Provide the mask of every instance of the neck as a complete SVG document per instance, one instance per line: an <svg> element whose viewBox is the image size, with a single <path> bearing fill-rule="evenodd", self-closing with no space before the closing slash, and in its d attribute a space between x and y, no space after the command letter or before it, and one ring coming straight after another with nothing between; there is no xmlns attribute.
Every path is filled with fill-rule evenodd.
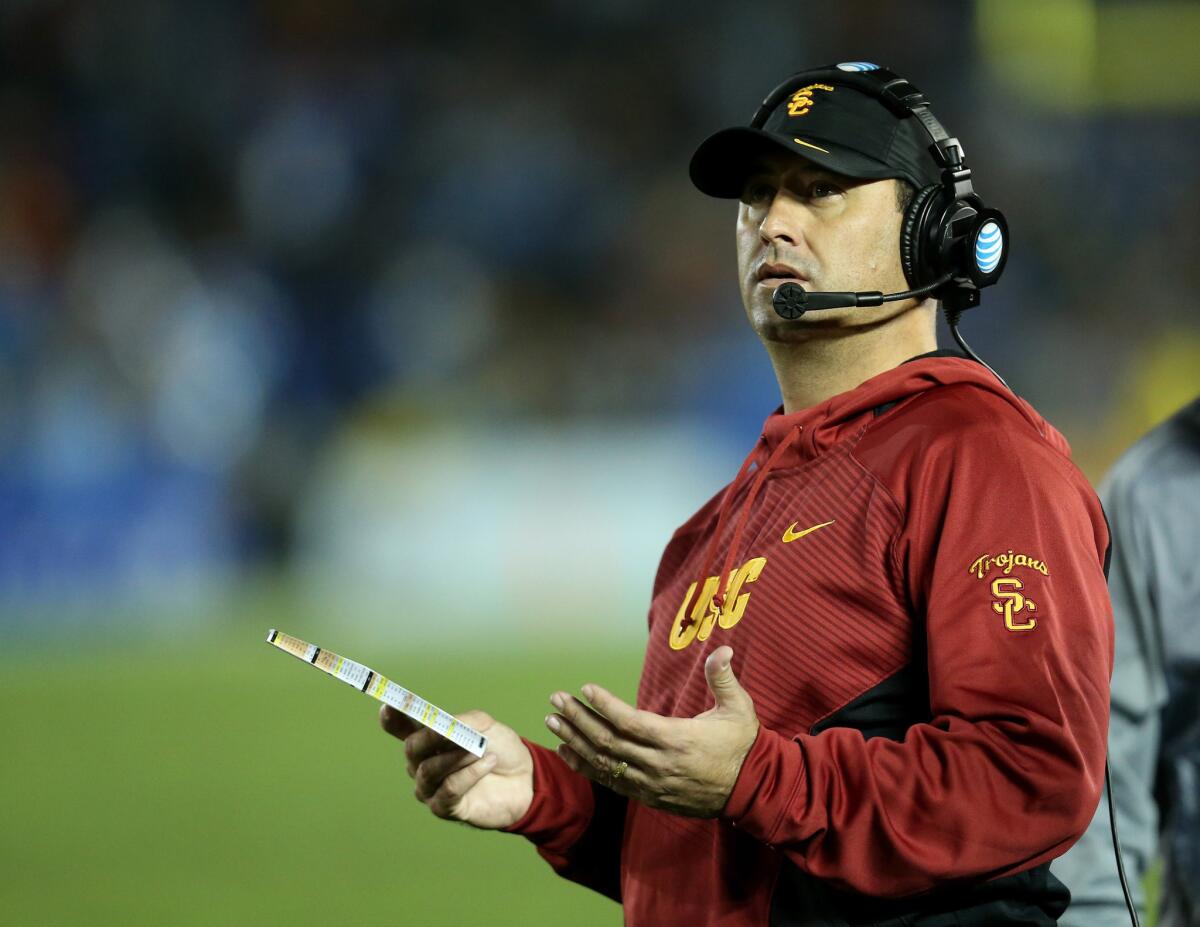
<svg viewBox="0 0 1200 927"><path fill-rule="evenodd" d="M889 319L857 327L813 328L804 339L790 341L764 340L780 387L784 413L790 413L819 404L841 393L852 389L879 373L892 369L910 358L937 349L935 326L936 301L926 300L922 304Z"/></svg>

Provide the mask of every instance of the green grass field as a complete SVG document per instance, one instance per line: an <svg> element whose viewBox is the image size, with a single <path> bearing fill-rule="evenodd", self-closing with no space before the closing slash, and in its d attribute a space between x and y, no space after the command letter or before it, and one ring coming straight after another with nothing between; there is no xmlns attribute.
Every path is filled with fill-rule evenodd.
<svg viewBox="0 0 1200 927"><path fill-rule="evenodd" d="M399 744L377 728L377 703L262 643L265 625L203 639L191 650L176 646L99 647L86 656L47 644L6 646L6 671L0 678L0 723L4 744L0 773L0 907L4 923L39 925L293 925L345 923L620 925L619 906L558 878L523 839L436 820L413 799ZM434 657L346 648L347 655L366 662L452 711L480 705L543 743L551 739L542 724L551 691L597 680L632 698L641 655L637 649L597 653L593 650ZM338 650L336 636L326 632L317 641Z"/></svg>
<svg viewBox="0 0 1200 927"><path fill-rule="evenodd" d="M0 684L0 910L4 924L74 925L327 925L330 921L447 925L619 925L622 917L616 904L557 878L524 840L436 820L413 799L399 744L377 728L377 703L263 643L267 623L212 634L188 644L93 645L7 644ZM302 625L285 628L375 667L452 711L479 705L544 744L552 740L542 725L551 691L597 680L632 700L641 659L640 648L568 647L512 652L422 655L342 643L336 630L313 630Z"/></svg>

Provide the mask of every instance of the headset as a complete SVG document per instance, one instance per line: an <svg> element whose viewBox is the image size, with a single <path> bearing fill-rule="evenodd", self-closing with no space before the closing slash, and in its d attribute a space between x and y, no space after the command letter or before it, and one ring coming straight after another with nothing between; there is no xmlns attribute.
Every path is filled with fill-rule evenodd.
<svg viewBox="0 0 1200 927"><path fill-rule="evenodd" d="M849 62L830 67L799 72L784 80L767 95L751 120L751 128L762 129L769 116L792 92L808 84L819 82L846 85L878 99L899 118L916 117L932 141L928 149L941 170L940 182L917 190L902 219L899 247L903 270L912 290L886 295L876 291L814 293L792 283L781 284L772 299L777 314L793 320L807 311L854 306L878 306L884 302L929 295L941 301L951 333L966 354L989 369L1007 387L1002 377L973 352L957 330L961 312L980 304L980 288L996 283L1006 265L1009 239L1008 225L1001 211L986 207L973 187L961 142L950 136L930 110L924 95L910 82L887 69L869 62ZM1109 763L1105 760L1105 786L1117 871L1133 927L1140 927L1124 869L1114 811Z"/></svg>
<svg viewBox="0 0 1200 927"><path fill-rule="evenodd" d="M796 284L785 284L777 289L776 309L784 318L797 318L806 311L849 306L871 306L916 296L932 296L941 301L953 337L966 354L987 367L965 342L957 329L962 311L980 304L980 288L996 284L1008 260L1009 228L1002 211L986 207L974 188L961 143L946 131L930 110L924 95L910 82L887 69L868 62L855 62L795 73L775 87L762 102L751 121L751 128L761 129L772 112L788 95L808 83L823 82L845 85L876 98L899 118L916 117L930 139L929 151L941 170L940 182L918 189L906 209L901 225L899 252L910 290L886 295L872 291L849 293L807 293Z"/></svg>

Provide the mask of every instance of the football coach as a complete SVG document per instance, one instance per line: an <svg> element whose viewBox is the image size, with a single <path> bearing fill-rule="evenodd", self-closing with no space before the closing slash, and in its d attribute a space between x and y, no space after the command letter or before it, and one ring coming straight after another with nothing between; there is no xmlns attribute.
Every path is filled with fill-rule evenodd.
<svg viewBox="0 0 1200 927"><path fill-rule="evenodd" d="M1113 631L1105 575L1110 536L1096 495L1070 458L1066 440L971 352L956 330L958 319L1001 274L1009 247L1005 218L977 194L961 145L943 129L914 85L869 62L850 62L795 74L771 92L750 123L710 135L692 157L690 178L707 195L736 202L737 271L746 317L767 350L782 396L736 476L674 533L661 557L649 609L647 647L636 706L593 684L552 694L547 726L561 742L556 751L534 744L480 711L462 716L490 737L489 753L479 761L385 706L381 725L403 741L417 797L438 816L524 835L559 874L618 900L631 927L722 925L1052 925L1069 904L1069 891L1048 870L1092 820L1103 786ZM940 305L963 352L938 350L935 325Z"/></svg>

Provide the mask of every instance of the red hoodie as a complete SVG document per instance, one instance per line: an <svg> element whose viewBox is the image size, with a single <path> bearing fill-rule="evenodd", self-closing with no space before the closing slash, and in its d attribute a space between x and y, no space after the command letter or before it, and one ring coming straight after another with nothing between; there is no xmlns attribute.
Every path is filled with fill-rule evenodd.
<svg viewBox="0 0 1200 927"><path fill-rule="evenodd" d="M639 708L685 718L712 707L703 669L707 654L724 643L734 647L733 670L754 701L761 728L723 812L715 819L684 818L628 801L572 772L549 750L533 744L535 793L529 812L511 830L527 835L559 873L621 900L629 927L684 925L867 924L940 913L956 924L1053 923L1070 896L1047 867L1085 831L1102 787L1113 642L1105 569L1110 536L1091 485L1071 462L1065 439L981 365L959 357L926 356L884 372L816 407L770 417L739 476L675 532L664 553L653 588ZM719 575L730 579L715 602Z"/></svg>

